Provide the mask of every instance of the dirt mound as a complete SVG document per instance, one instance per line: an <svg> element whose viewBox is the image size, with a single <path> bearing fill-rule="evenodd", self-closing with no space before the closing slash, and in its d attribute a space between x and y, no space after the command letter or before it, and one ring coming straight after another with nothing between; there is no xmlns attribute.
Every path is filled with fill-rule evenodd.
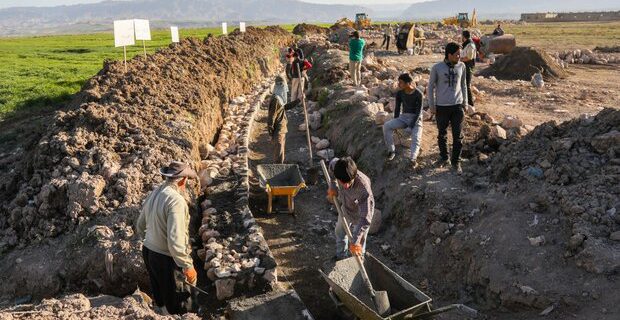
<svg viewBox="0 0 620 320"><path fill-rule="evenodd" d="M170 320L175 319L191 320L200 319L198 316L189 313L182 316L162 316L153 311L150 307L150 299L142 293L138 291L137 292L122 299L112 296L107 296L103 295L95 297L87 297L81 294L68 295L59 299L45 299L36 305L26 305L13 307L8 310L0 311L0 319L5 320L16 320L79 319L95 320L128 318L137 319Z"/></svg>
<svg viewBox="0 0 620 320"><path fill-rule="evenodd" d="M554 58L541 49L532 47L516 47L510 54L504 55L498 58L495 63L486 69L482 70L478 75L486 77L494 76L498 79L507 80L523 80L530 81L533 75L543 69L543 76L546 80L553 79L562 79L568 76L567 72L556 62Z"/></svg>
<svg viewBox="0 0 620 320"><path fill-rule="evenodd" d="M278 48L288 45L292 39L289 33L279 28L269 27L265 29L248 28L246 33L234 33L226 37L184 40L145 58L138 57L129 62L126 74L122 62L107 63L98 75L89 80L67 110L58 112L41 137L0 156L3 166L13 168L0 174L0 252L6 252L17 246L22 248L30 244L46 244L23 251L14 250L0 266L4 286L0 294L48 296L67 287L88 287L96 291L126 294L145 278L138 242L131 227L146 193L162 180L157 169L173 159L197 164L217 135L223 120L223 112L230 99L250 89L249 84L254 84L281 66ZM36 283L42 273L37 265L47 265L48 280ZM199 192L194 187L187 196L195 199ZM14 263L15 259L29 263L25 268ZM57 240L52 238L67 234L66 238ZM19 275L24 281L11 278Z"/></svg>
<svg viewBox="0 0 620 320"><path fill-rule="evenodd" d="M331 29L311 24L302 23L295 26L292 32L297 35L303 36L311 34L316 34L325 35L329 33Z"/></svg>
<svg viewBox="0 0 620 320"><path fill-rule="evenodd" d="M605 46L603 47L595 47L594 51L596 51L606 53L620 53L620 46Z"/></svg>
<svg viewBox="0 0 620 320"><path fill-rule="evenodd" d="M539 126L517 143L509 145L495 157L492 163L492 172L494 180L499 181L511 180L511 187L518 192L537 187L543 189L532 206L536 211L543 212L550 211L566 217L570 220L572 227L572 234L567 246L567 255L575 257L575 263L590 272L596 273L613 274L620 271L620 257L617 248L620 236L617 232L620 228L620 189L618 183L620 176L620 110L605 109L595 117L584 117L558 125L554 123L546 123Z"/></svg>

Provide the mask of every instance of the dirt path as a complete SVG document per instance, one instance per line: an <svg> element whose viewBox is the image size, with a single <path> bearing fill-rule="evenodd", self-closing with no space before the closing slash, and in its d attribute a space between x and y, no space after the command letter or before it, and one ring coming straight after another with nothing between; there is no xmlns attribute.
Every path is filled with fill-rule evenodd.
<svg viewBox="0 0 620 320"><path fill-rule="evenodd" d="M325 183L321 181L318 185L302 190L295 198L296 214L280 213L266 214L266 194L257 187L253 188L255 196L251 200L252 211L264 231L268 244L278 263L279 281L285 288L294 288L312 313L318 319L336 319L336 310L328 295L328 286L320 277L317 270L332 256L334 239L332 232L337 217L330 209L327 203L323 198ZM253 175L257 164L272 163L272 147L268 137L266 125L267 110L260 110L250 134L250 166ZM305 135L296 129L303 120L303 115L299 109L287 112L289 121L286 150L286 163L298 163L304 174L307 163L307 148ZM285 201L275 203L274 208L285 208Z"/></svg>
<svg viewBox="0 0 620 320"><path fill-rule="evenodd" d="M255 195L251 200L251 207L279 264L279 280L287 289L293 286L316 319L337 319L337 311L327 294L329 288L317 272L334 254L334 242L333 229L338 216L324 198L326 186L321 178L318 185L302 190L295 200L296 214L277 213L265 215L266 195L258 189L254 189ZM476 78L475 85L486 93L476 105L479 111L490 113L499 122L506 115L513 115L534 126L546 121L554 120L561 121L575 117L582 113L596 113L604 106L618 106L618 88L612 85L619 79L615 67L595 68L577 66L572 68L573 75L566 81L549 84L543 91L534 90L528 82L522 83ZM487 316L508 318L521 317L527 313L508 315L503 308L497 309L493 302L486 306L473 304L472 299L479 289L469 287L464 291L455 290L464 279L444 279L440 282L453 283L455 288L443 290L451 285L435 282L424 277L439 272L425 270L447 268L462 269L471 263L471 268L476 267L475 261L484 257L470 257L471 261L455 261L436 244L410 243L414 239L427 237L429 220L434 211L414 206L401 209L403 215L392 216L384 231L368 239L368 250L407 280L434 298L436 307L451 303L464 303L487 310ZM378 209L389 205L394 212L399 203L398 196L386 193L398 189L409 197L422 194L435 200L418 200L423 203L437 201L439 211L448 210L451 215L463 210L488 207L489 212L507 212L525 200L519 199L507 200L507 193L492 194L480 189L469 179L456 176L447 170L434 168L432 164L438 157L435 122L425 122L419 168L414 170L409 167L406 157L409 152L407 147L397 147L397 160L384 164L383 155L379 153L373 161L380 170L373 175L373 189L382 191L375 194ZM297 163L305 176L307 164L306 133L298 131L298 125L304 121L301 109L287 111L289 121L287 138L286 163ZM266 132L266 110L261 110L250 134L250 166L253 172L257 164L270 163L273 151ZM400 56L393 52L377 51L376 55L401 71L428 68L441 59L441 55L415 56ZM492 227L487 224L469 230L469 224L480 219L477 215L473 218L461 217L456 227L466 234L464 239L473 238L483 246L493 237L484 231ZM503 214L496 213L487 221L515 234ZM383 142L379 139L367 147L380 150ZM521 245L510 254L531 249L529 244ZM460 319L458 314L444 314L439 319ZM468 208L458 208L459 199L467 199ZM407 252L417 252L416 257L402 256ZM528 316L535 316L539 311L531 311ZM449 246L456 248L460 240ZM555 109L564 109L568 111L559 113ZM490 248L483 255L491 254ZM416 202L413 198L404 202ZM439 260L431 262L428 257ZM312 134L320 136L321 131Z"/></svg>

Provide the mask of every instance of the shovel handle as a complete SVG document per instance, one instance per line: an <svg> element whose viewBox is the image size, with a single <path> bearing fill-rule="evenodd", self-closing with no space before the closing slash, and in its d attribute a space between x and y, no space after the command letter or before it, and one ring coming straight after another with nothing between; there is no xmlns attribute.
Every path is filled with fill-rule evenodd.
<svg viewBox="0 0 620 320"><path fill-rule="evenodd" d="M306 127L306 132L309 154L309 164L311 168L313 164L313 155L311 143L309 124L308 120L308 116L305 99L304 85L302 83L302 74L298 64L295 64L298 74L300 80L299 81L299 86L300 86L299 90L301 93L301 102L303 107Z"/></svg>
<svg viewBox="0 0 620 320"><path fill-rule="evenodd" d="M364 266L361 256L357 255L354 255L359 267L363 280L367 287L374 301L375 295L375 291L373 288L367 273ZM350 243L354 242L353 241L353 237L347 221L343 213L338 200L337 197L334 197L334 204L337 210L339 218L342 219L342 222ZM321 160L321 166L323 170L324 175L328 185L331 184L331 179L329 173L325 164L324 160ZM339 190L339 186L337 183L337 187Z"/></svg>

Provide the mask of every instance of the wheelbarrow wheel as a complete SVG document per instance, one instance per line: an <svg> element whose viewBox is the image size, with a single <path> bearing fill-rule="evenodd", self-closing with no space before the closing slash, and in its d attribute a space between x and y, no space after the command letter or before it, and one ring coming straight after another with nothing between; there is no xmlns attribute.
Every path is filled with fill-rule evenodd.
<svg viewBox="0 0 620 320"><path fill-rule="evenodd" d="M413 49L413 55L417 56L418 55L419 55L421 51L420 47L416 45Z"/></svg>

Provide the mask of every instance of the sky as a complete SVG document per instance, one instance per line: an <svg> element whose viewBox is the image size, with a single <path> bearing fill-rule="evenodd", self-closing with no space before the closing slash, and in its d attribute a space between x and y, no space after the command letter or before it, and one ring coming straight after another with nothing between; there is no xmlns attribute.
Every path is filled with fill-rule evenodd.
<svg viewBox="0 0 620 320"><path fill-rule="evenodd" d="M101 0L0 0L0 8L3 8L19 6L47 6L68 5L82 3L94 3L103 1ZM405 3L409 4L413 2L419 2L422 0L301 0L307 2L329 4L374 4L372 5L381 4L388 4Z"/></svg>

